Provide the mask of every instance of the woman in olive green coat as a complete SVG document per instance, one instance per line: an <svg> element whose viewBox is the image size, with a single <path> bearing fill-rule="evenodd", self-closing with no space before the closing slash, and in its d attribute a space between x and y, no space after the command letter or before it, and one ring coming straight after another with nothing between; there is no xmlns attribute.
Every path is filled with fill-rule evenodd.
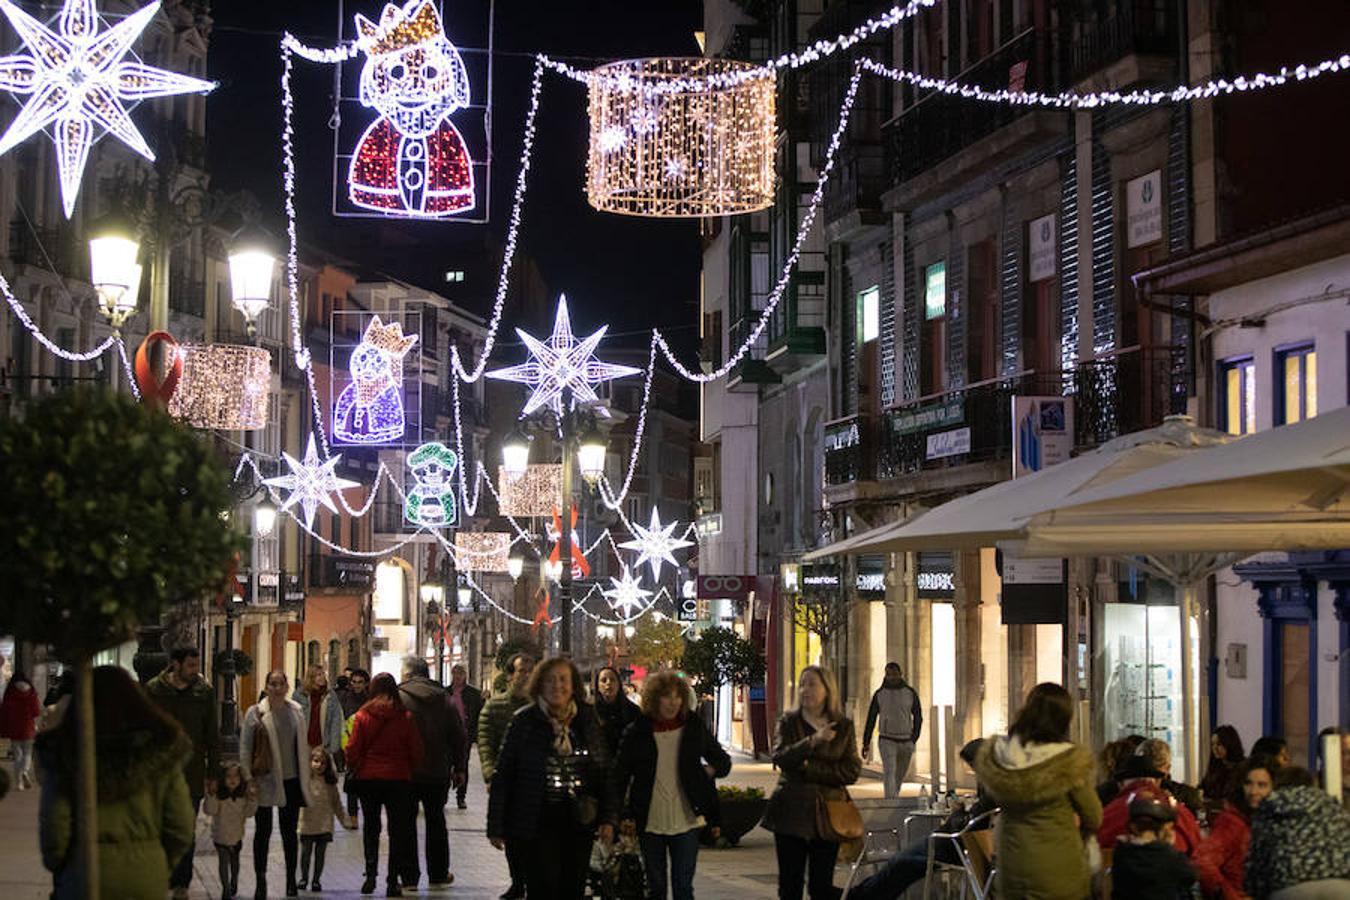
<svg viewBox="0 0 1350 900"><path fill-rule="evenodd" d="M162 899L167 891L170 870L186 852L194 839L195 818L182 768L193 747L176 723L149 701L125 671L113 666L100 666L93 672L98 803L97 814L100 896L119 900ZM38 758L43 777L39 816L41 852L45 866L54 873L54 898L82 897L74 842L77 826L74 809L77 756L73 716L67 715L61 724L38 737Z"/></svg>
<svg viewBox="0 0 1350 900"><path fill-rule="evenodd" d="M1093 785L1094 764L1090 753L1068 741L1073 712L1072 698L1060 684L1042 683L1032 691L1006 737L986 741L977 754L974 766L978 779L1003 810L996 829L997 893L1004 900L1083 900L1089 896L1091 874L1086 854L1085 837L1096 833L1103 811Z"/></svg>

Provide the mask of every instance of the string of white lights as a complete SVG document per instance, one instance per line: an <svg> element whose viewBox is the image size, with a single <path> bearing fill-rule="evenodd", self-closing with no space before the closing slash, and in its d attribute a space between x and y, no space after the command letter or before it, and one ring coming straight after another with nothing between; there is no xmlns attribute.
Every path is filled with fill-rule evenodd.
<svg viewBox="0 0 1350 900"><path fill-rule="evenodd" d="M353 59L361 52L356 42L349 42L333 48L324 48L312 47L303 43L292 34L286 33L283 37L283 43L294 53L311 62L332 64Z"/></svg>
<svg viewBox="0 0 1350 900"><path fill-rule="evenodd" d="M391 546L372 551L361 551L346 547L325 538L305 523L302 517L296 515L292 509L286 507L284 511L296 522L303 531L322 544L335 551L349 556L372 559L391 555L415 540L425 529L419 529ZM267 489L274 502L279 502L279 497L269 485Z"/></svg>
<svg viewBox="0 0 1350 900"><path fill-rule="evenodd" d="M515 185L512 209L509 220L499 280L481 356L471 372L464 369L456 345L451 346L451 362L457 376L467 382L474 382L483 376L501 323L509 282L511 268L515 253L536 131L536 121L545 62L541 54L536 60L531 83L531 94L525 125L521 160Z"/></svg>
<svg viewBox="0 0 1350 900"><path fill-rule="evenodd" d="M141 398L140 390L136 380L131 362L127 353L124 340L119 336L116 341L116 344L131 393L138 402Z"/></svg>
<svg viewBox="0 0 1350 900"><path fill-rule="evenodd" d="M834 38L818 40L805 48L780 55L759 67L698 77L675 79L657 84L638 83L628 75L609 76L609 86L622 91L638 90L645 95L712 91L730 88L754 79L773 77L782 69L797 69L846 50L881 31L892 29L902 21L915 15L924 9L935 6L939 0L910 0L910 2L892 7L883 13ZM549 68L571 79L588 85L601 75L544 57Z"/></svg>
<svg viewBox="0 0 1350 900"><path fill-rule="evenodd" d="M101 355L118 340L111 334L91 350L81 352L68 350L58 345L47 336L28 314L20 301L13 295L10 285L3 275L0 275L0 290L21 324L47 349L58 357L71 361L80 362L91 360Z"/></svg>
<svg viewBox="0 0 1350 900"><path fill-rule="evenodd" d="M862 68L856 65L840 109L839 121L828 146L825 160L807 210L800 222L792 249L784 263L781 274L770 295L754 327L743 342L718 369L707 373L697 372L683 365L677 358L660 330L654 328L651 341L658 346L669 363L685 379L701 383L708 383L724 377L736 367L767 328L771 315L783 296L821 205L825 189L835 164L835 160L852 111L863 72Z"/></svg>
<svg viewBox="0 0 1350 900"><path fill-rule="evenodd" d="M470 498L468 489L466 467L461 464L458 476L462 504L466 516L475 516L481 497L483 480L490 480L480 460L475 469L475 481L472 499ZM464 460L462 412L459 389L459 378L451 378L452 403L455 433L456 452L460 460Z"/></svg>
<svg viewBox="0 0 1350 900"><path fill-rule="evenodd" d="M633 445L621 490L616 494L610 495L608 481L602 478L600 485L600 494L602 502L610 509L615 509L622 503L628 492L637 469L637 462L640 455L644 438L652 386L656 367L656 342L652 341L649 348L649 357L638 421L634 434Z"/></svg>
<svg viewBox="0 0 1350 900"><path fill-rule="evenodd" d="M887 66L871 59L860 60L863 68L872 73L889 79L945 94L987 102L1075 109L1090 109L1105 105L1128 105L1145 106L1194 101L1240 92L1262 90L1350 70L1350 53L1312 65L1285 66L1272 74L1262 73L1230 79L1218 78L1190 86L1184 85L1165 90L1140 89L1126 92L1110 91L1081 93L1072 91L1049 94L1037 91L994 90Z"/></svg>
<svg viewBox="0 0 1350 900"><path fill-rule="evenodd" d="M481 588L469 573L464 573L464 583L473 590L499 612L516 622L528 625L535 625L535 620L522 617L498 603L495 599ZM549 621L550 627L559 621L560 617L550 617Z"/></svg>

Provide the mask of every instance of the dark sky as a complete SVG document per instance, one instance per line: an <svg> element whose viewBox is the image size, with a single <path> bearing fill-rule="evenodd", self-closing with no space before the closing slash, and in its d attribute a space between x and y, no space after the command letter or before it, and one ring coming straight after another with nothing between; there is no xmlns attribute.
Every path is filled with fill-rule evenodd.
<svg viewBox="0 0 1350 900"><path fill-rule="evenodd" d="M334 218L331 207L333 135L327 125L332 112L333 68L296 59L294 79L300 240L435 290L438 272L470 266L481 253L485 228L500 240L505 231L519 161L534 53L541 50L585 68L607 59L699 53L693 34L701 25L701 3L693 0L497 0L493 105L492 221L486 225ZM536 259L552 293L567 293L578 333L608 321L616 334L664 326L692 354L697 318L699 255L698 223L688 220L657 220L598 213L587 204L584 192L587 123L584 87L549 73L545 79L521 235L521 248ZM268 222L280 232L282 222L279 32L287 28L312 45L331 46L337 41L338 3L313 1L217 0L207 70L220 86L207 103L208 148L215 186L227 190L246 188L260 196ZM489 276L455 294L456 301L479 313L488 311L496 281ZM347 0L345 16L361 11L374 19L383 2ZM518 324L508 298L506 325ZM454 20L455 2L446 0L447 20ZM623 342L645 346L645 338L634 336Z"/></svg>

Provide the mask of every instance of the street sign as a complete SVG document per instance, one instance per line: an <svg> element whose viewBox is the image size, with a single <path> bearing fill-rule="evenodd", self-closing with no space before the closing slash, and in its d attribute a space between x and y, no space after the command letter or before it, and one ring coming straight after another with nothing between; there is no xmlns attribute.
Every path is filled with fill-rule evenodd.
<svg viewBox="0 0 1350 900"><path fill-rule="evenodd" d="M697 597L701 599L711 599L748 600L750 593L754 588L755 578L749 575L699 575L697 579Z"/></svg>

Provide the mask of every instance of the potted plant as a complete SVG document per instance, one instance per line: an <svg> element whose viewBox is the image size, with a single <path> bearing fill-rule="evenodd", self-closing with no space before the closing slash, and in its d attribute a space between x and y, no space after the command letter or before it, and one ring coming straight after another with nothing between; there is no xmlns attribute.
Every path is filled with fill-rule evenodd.
<svg viewBox="0 0 1350 900"><path fill-rule="evenodd" d="M220 673L225 667L227 658L233 656L235 675L242 678L248 676L253 670L253 661L251 656L242 649L236 648L228 651L223 649L217 652L213 659L213 672Z"/></svg>
<svg viewBox="0 0 1350 900"><path fill-rule="evenodd" d="M767 803L765 792L760 788L755 787L741 788L729 786L718 786L718 793L721 821L721 834L719 840L713 841L710 829L704 829L703 842L709 846L728 847L738 846L741 838L755 828L762 818Z"/></svg>

